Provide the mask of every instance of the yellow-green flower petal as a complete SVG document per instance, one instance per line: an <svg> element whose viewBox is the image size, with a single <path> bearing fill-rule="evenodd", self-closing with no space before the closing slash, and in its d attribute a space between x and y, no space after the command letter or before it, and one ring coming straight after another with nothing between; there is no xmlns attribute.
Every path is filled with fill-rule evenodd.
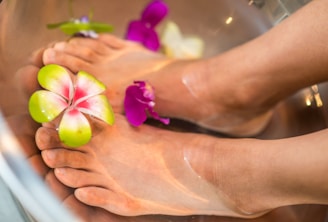
<svg viewBox="0 0 328 222"><path fill-rule="evenodd" d="M107 24L94 22L86 23L82 23L66 22L68 23L64 23L59 26L62 31L66 34L69 35L73 35L81 31L93 31L97 33L112 32L113 30L113 26Z"/></svg>
<svg viewBox="0 0 328 222"><path fill-rule="evenodd" d="M91 127L88 120L87 119L83 114L76 109L70 109L72 110L67 110L64 114L59 126L59 137L61 141L65 144L70 147L78 147L84 145L90 141L92 134Z"/></svg>
<svg viewBox="0 0 328 222"><path fill-rule="evenodd" d="M41 68L38 74L38 80L40 85L44 88L57 94L62 96L66 99L68 100L72 98L73 92L73 86L71 78L69 73L64 67L54 64L50 64Z"/></svg>
<svg viewBox="0 0 328 222"><path fill-rule="evenodd" d="M112 125L114 122L114 113L111 106L108 101L107 97L104 95L99 95L92 97L84 101L83 101L77 105L77 109L84 113L85 113L98 118L106 122L107 124Z"/></svg>
<svg viewBox="0 0 328 222"><path fill-rule="evenodd" d="M51 121L57 117L68 105L64 98L52 92L44 90L39 90L34 93L30 98L29 103L29 110L30 114L35 121L41 123L47 122Z"/></svg>

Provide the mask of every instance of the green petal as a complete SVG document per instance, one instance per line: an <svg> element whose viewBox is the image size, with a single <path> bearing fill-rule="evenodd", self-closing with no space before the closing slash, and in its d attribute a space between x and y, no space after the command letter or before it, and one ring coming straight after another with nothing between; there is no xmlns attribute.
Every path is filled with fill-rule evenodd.
<svg viewBox="0 0 328 222"><path fill-rule="evenodd" d="M46 89L64 97L64 98L68 100L72 98L73 90L73 86L71 78L69 73L64 67L54 64L50 64L41 68L38 74L38 80L41 86Z"/></svg>
<svg viewBox="0 0 328 222"><path fill-rule="evenodd" d="M77 103L81 102L80 101L85 99L99 94L105 91L106 90L106 86L101 82L95 78L95 77L88 73L83 71L79 71L81 72L78 72L76 81L75 86L75 96L74 100Z"/></svg>
<svg viewBox="0 0 328 222"><path fill-rule="evenodd" d="M30 114L35 121L41 123L52 121L54 119L68 106L67 102L61 97L56 94L49 91L43 90L39 90L34 93L30 98L29 103L29 110Z"/></svg>
<svg viewBox="0 0 328 222"><path fill-rule="evenodd" d="M100 119L104 121L109 125L113 125L114 121L114 113L111 106L108 101L107 97L104 95L99 95L92 97L82 102L77 105L77 109L85 113Z"/></svg>
<svg viewBox="0 0 328 222"><path fill-rule="evenodd" d="M69 35L73 35L81 31L93 31L97 33L110 32L114 31L113 30L113 26L107 24L94 22L86 23L76 23L70 22L72 23L65 23L60 26L60 28L65 34Z"/></svg>
<svg viewBox="0 0 328 222"><path fill-rule="evenodd" d="M58 28L64 24L69 23L66 21L62 22L49 24L47 24L47 28L49 29L53 29Z"/></svg>
<svg viewBox="0 0 328 222"><path fill-rule="evenodd" d="M72 110L65 112L59 126L59 136L61 141L65 144L70 147L78 147L83 145L89 142L91 138L92 134L91 127L87 119L82 113L75 109L72 109Z"/></svg>

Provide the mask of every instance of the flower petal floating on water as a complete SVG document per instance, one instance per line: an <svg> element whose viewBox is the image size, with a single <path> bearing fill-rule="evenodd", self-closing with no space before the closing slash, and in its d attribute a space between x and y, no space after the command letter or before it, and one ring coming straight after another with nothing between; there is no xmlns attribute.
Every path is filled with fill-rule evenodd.
<svg viewBox="0 0 328 222"><path fill-rule="evenodd" d="M160 48L160 44L159 37L155 29L155 28L165 17L168 13L168 7L163 1L159 0L155 0L148 4L143 11L140 19L132 21L129 24L126 36L126 39L138 42L142 44L147 48L151 50L156 51Z"/></svg>
<svg viewBox="0 0 328 222"><path fill-rule="evenodd" d="M204 47L204 43L200 38L196 37L184 37L181 32L180 29L177 24L171 21L166 24L164 31L161 37L161 42L164 52L167 56L171 58L186 59L194 59L199 58L203 56Z"/></svg>
<svg viewBox="0 0 328 222"><path fill-rule="evenodd" d="M167 125L170 121L169 118L163 118L158 115L154 110L155 102L155 95L153 87L147 83L143 81L135 81L134 84L129 86L126 91L124 102L125 113L128 120L133 126L138 126L144 123L147 119L147 114L156 119Z"/></svg>
<svg viewBox="0 0 328 222"><path fill-rule="evenodd" d="M85 144L90 140L92 135L90 123L83 113L97 118L105 122L111 126L114 122L114 114L106 96L100 94L106 90L105 85L89 74L83 71L78 72L74 85L69 73L66 69L58 65L50 64L41 68L38 74L38 80L40 84L45 90L36 91L31 97L29 101L29 111L32 117L36 122L43 123L49 122L60 116L62 114L58 129L59 137L63 143L71 147L77 147Z"/></svg>

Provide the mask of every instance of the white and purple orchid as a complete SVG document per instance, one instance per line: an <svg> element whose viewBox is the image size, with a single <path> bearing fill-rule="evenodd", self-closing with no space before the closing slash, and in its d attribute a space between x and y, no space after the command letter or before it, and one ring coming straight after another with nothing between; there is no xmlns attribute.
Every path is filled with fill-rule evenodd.
<svg viewBox="0 0 328 222"><path fill-rule="evenodd" d="M74 83L68 70L61 66L53 64L49 64L41 68L38 74L38 82L45 89L36 91L30 98L29 103L29 111L32 117L36 122L45 123L52 121L62 115L58 128L59 138L65 144L70 147L77 147L88 143L92 136L91 126L86 114L91 117L95 117L105 122L111 126L114 122L114 114L106 96L101 94L107 89L104 84L91 75L83 71L79 71L76 76Z"/></svg>
<svg viewBox="0 0 328 222"><path fill-rule="evenodd" d="M204 42L199 37L195 36L183 36L178 24L172 21L168 21L165 25L160 37L156 30L156 26L166 17L169 11L168 5L162 0L152 0L144 9L140 15L140 19L131 21L128 26L126 35L126 39L138 42L140 43L150 50L154 51L158 51L159 49L163 49L163 53L167 56L171 58L184 59L192 59L199 58L203 56L204 46Z"/></svg>
<svg viewBox="0 0 328 222"><path fill-rule="evenodd" d="M147 119L148 113L152 117L167 125L169 124L170 120L169 118L163 118L159 116L157 112L154 111L155 101L155 94L154 89L151 85L144 81L134 81L134 84L127 87L125 95L124 104L125 114L130 124L134 126L138 126L144 123Z"/></svg>

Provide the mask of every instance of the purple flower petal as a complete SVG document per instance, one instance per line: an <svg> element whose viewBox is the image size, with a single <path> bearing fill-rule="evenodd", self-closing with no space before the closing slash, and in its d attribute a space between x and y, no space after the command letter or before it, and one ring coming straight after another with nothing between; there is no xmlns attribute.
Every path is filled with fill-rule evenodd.
<svg viewBox="0 0 328 222"><path fill-rule="evenodd" d="M143 12L141 17L141 21L145 22L148 25L153 28L154 27L168 14L168 7L163 1L159 0L155 0L148 5L147 5Z"/></svg>
<svg viewBox="0 0 328 222"><path fill-rule="evenodd" d="M158 35L152 28L148 28L143 22L139 21L133 21L129 23L128 30L127 29L126 39L134 41L139 42L145 46L147 48L151 50L156 51L160 48L160 43Z"/></svg>
<svg viewBox="0 0 328 222"><path fill-rule="evenodd" d="M170 119L168 118L164 118L159 116L158 113L153 110L153 107L152 109L148 109L149 113L154 119L158 120L164 124L167 125L170 123Z"/></svg>
<svg viewBox="0 0 328 222"><path fill-rule="evenodd" d="M132 21L131 23L130 21L128 28L126 36L126 39L135 41L139 42L143 44L144 39L146 35L145 33L149 30L144 26L146 25L140 21Z"/></svg>
<svg viewBox="0 0 328 222"><path fill-rule="evenodd" d="M153 29L149 29L149 30L146 34L146 36L143 43L145 47L153 51L157 51L160 47L160 41L157 33Z"/></svg>
<svg viewBox="0 0 328 222"><path fill-rule="evenodd" d="M82 23L89 23L90 21L88 16L83 16L78 20Z"/></svg>
<svg viewBox="0 0 328 222"><path fill-rule="evenodd" d="M147 105L145 103L141 103L139 99L137 98L142 98L142 90L136 85L132 85L127 88L124 103L125 113L128 120L133 126L138 126L145 122L147 118L147 115L145 111L147 109Z"/></svg>
<svg viewBox="0 0 328 222"><path fill-rule="evenodd" d="M148 103L154 101L155 97L154 92L154 88L149 84L148 84L144 81L134 81L134 84L138 86L142 93L142 97L140 97L137 99L144 101L146 103Z"/></svg>
<svg viewBox="0 0 328 222"><path fill-rule="evenodd" d="M147 118L147 112L155 119L160 121L165 124L169 124L170 120L167 118L163 118L159 116L157 112L154 111L154 105L155 105L154 101L155 97L153 88L150 85L143 81L135 81L133 85L129 86L126 90L126 93L124 103L125 113L128 120L133 126L138 126L145 122Z"/></svg>
<svg viewBox="0 0 328 222"><path fill-rule="evenodd" d="M126 39L138 42L142 44L147 48L151 50L156 51L160 48L160 42L159 37L155 30L155 26L168 14L168 7L163 1L159 0L155 0L148 4L143 11L140 20L135 20L129 23L127 32Z"/></svg>

